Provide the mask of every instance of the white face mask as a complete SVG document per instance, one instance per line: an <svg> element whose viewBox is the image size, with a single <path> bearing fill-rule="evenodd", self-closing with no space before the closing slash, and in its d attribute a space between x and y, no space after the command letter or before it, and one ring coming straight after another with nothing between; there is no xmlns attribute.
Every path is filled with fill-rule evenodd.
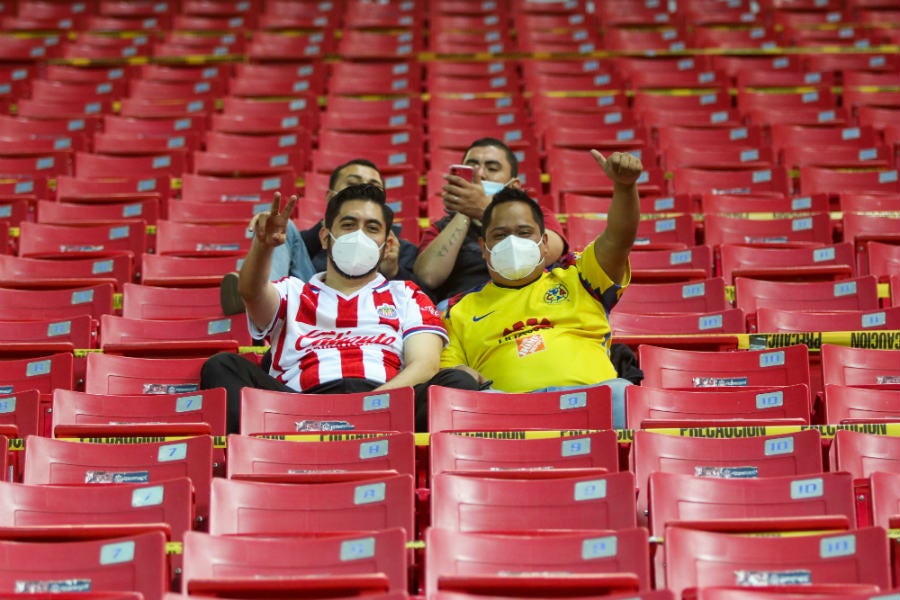
<svg viewBox="0 0 900 600"><path fill-rule="evenodd" d="M343 273L352 277L362 276L374 271L380 259L381 249L384 245L379 246L360 229L344 235L337 238L329 232L333 242L331 250L331 257L336 267Z"/></svg>
<svg viewBox="0 0 900 600"><path fill-rule="evenodd" d="M481 183L485 192L486 196L493 196L507 186L505 184L492 181L482 180Z"/></svg>
<svg viewBox="0 0 900 600"><path fill-rule="evenodd" d="M543 263L543 258L539 244L530 239L509 235L490 249L490 268L506 279L511 280L521 279L531 274L537 267Z"/></svg>

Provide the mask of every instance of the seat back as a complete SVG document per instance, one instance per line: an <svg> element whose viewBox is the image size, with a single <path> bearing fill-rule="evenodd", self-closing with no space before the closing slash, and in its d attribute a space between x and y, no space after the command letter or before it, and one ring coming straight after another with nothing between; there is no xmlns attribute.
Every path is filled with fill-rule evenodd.
<svg viewBox="0 0 900 600"><path fill-rule="evenodd" d="M432 476L448 471L465 471L569 469L602 468L609 472L619 471L617 437L614 430L604 430L557 438L510 439L466 435L443 431L432 433L429 440L430 472Z"/></svg>
<svg viewBox="0 0 900 600"><path fill-rule="evenodd" d="M434 476L431 483L431 514L433 527L457 531L481 531L526 532L538 529L627 529L635 526L634 477L630 472L603 474L549 474L537 471L508 473L490 472L458 472L446 471Z"/></svg>
<svg viewBox="0 0 900 600"><path fill-rule="evenodd" d="M210 533L215 535L244 534L250 535L350 531L379 531L402 528L408 541L414 539L414 494L413 475L382 475L370 479L327 483L277 483L217 478L212 481Z"/></svg>
<svg viewBox="0 0 900 600"><path fill-rule="evenodd" d="M271 475L276 479L278 475L327 473L332 472L353 472L394 471L400 474L415 475L415 440L412 432L396 432L356 439L324 440L282 440L231 434L228 438L228 455L227 470L229 478L253 477Z"/></svg>
<svg viewBox="0 0 900 600"><path fill-rule="evenodd" d="M379 393L365 392L349 394L303 394L303 402L298 402L296 394L287 392L278 392L247 387L242 390L241 401L241 434L331 430L392 431L410 432L414 430L414 396L412 388L397 388Z"/></svg>
<svg viewBox="0 0 900 600"><path fill-rule="evenodd" d="M610 389L604 385L562 392L497 393L461 390L432 385L429 389L429 431L434 432L449 430L490 431L522 429L548 429L573 430L610 429L612 425L612 398Z"/></svg>
<svg viewBox="0 0 900 600"><path fill-rule="evenodd" d="M93 483L152 483L180 477L189 477L193 485L197 524L205 526L209 513L210 484L212 477L212 438L208 436L189 437L176 441L114 445L98 443L83 443L30 436L26 440L24 483L39 484L83 485Z"/></svg>
<svg viewBox="0 0 900 600"><path fill-rule="evenodd" d="M84 589L93 593L132 590L140 593L145 600L161 600L168 588L165 535L161 532L149 532L130 536L81 541L51 542L44 541L30 542L0 540L0 551L6 557L0 565L0 591L7 594L22 593L22 587L33 593L44 592L52 583L77 591Z"/></svg>
<svg viewBox="0 0 900 600"><path fill-rule="evenodd" d="M701 531L678 527L668 527L665 535L667 552L666 579L668 588L676 594L681 594L684 590L701 586L747 584L761 577L774 584L873 584L881 587L890 586L889 554L886 534L883 529L875 527L836 533L791 537L756 537Z"/></svg>
<svg viewBox="0 0 900 600"><path fill-rule="evenodd" d="M509 573L533 573L564 574L565 581L554 581L553 587L558 591L566 585L576 586L579 574L587 577L600 574L629 574L633 584L642 590L650 590L649 549L646 529L602 530L589 530L577 532L559 532L503 533L453 531L434 527L426 531L426 569L425 592L429 598L442 589L464 589L469 585L476 589L480 579L498 578L494 592L509 597L522 597L524 591L538 584L533 577L509 577ZM617 590L605 590L599 582L589 587L593 593ZM582 589L589 579L573 589ZM628 588L622 591L637 591Z"/></svg>
<svg viewBox="0 0 900 600"><path fill-rule="evenodd" d="M185 534L182 593L196 592L198 581L221 580L225 578L261 581L303 576L336 579L364 574L385 574L392 591L407 590L407 563L406 536L401 528L378 532L360 532L305 536L260 537L256 536L215 536L195 531Z"/></svg>

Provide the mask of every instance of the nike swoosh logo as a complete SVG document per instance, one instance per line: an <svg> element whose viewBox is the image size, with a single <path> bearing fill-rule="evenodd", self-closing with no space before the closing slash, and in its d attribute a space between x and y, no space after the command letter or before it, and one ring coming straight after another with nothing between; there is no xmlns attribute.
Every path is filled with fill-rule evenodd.
<svg viewBox="0 0 900 600"><path fill-rule="evenodd" d="M472 318L473 322L477 322L485 318L490 315L496 311L491 311L481 316L476 316L474 314Z"/></svg>

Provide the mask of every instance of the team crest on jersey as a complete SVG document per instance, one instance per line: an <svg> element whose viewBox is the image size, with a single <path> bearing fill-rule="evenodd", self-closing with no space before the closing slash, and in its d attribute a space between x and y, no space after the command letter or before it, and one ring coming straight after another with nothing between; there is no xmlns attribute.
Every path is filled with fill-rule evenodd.
<svg viewBox="0 0 900 600"><path fill-rule="evenodd" d="M545 293L544 300L546 304L557 304L568 300L570 294L564 284L559 284L552 287Z"/></svg>
<svg viewBox="0 0 900 600"><path fill-rule="evenodd" d="M398 318L398 313L396 307L392 305L388 304L382 304L376 308L377 313L381 318L388 319L394 319Z"/></svg>

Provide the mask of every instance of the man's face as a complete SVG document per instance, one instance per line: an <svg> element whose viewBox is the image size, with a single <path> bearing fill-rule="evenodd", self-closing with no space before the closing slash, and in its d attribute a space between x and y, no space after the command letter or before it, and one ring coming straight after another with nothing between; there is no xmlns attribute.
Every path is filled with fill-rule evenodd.
<svg viewBox="0 0 900 600"><path fill-rule="evenodd" d="M512 169L504 150L495 146L484 146L470 149L466 154L464 160L464 164L473 167L479 173L480 179L505 184L513 178Z"/></svg>
<svg viewBox="0 0 900 600"><path fill-rule="evenodd" d="M330 190L330 193L334 194L352 185L368 184L375 185L383 189L384 185L380 174L377 170L367 166L357 164L353 164L344 168L340 171L335 183L334 189Z"/></svg>
<svg viewBox="0 0 900 600"><path fill-rule="evenodd" d="M540 245L542 255L546 260L546 234L541 233L540 227L528 205L523 202L512 201L497 205L493 210L490 223L481 242L483 256L486 261L490 261L491 255L490 250L510 235L529 239ZM506 284L514 283L514 280L508 280L492 269L489 269L490 276L495 281ZM535 270L538 275L541 270Z"/></svg>
<svg viewBox="0 0 900 600"><path fill-rule="evenodd" d="M378 203L365 200L349 200L341 205L339 213L335 219L330 230L331 234L336 238L361 229L364 233L380 246L385 242L388 234L381 207ZM326 237L330 244L331 239L326 232Z"/></svg>
<svg viewBox="0 0 900 600"><path fill-rule="evenodd" d="M524 202L517 202L505 202L496 206L493 211L490 224L485 234L484 240L488 248L491 248L508 236L513 235L530 239L539 244L542 240L540 227L531 210Z"/></svg>

